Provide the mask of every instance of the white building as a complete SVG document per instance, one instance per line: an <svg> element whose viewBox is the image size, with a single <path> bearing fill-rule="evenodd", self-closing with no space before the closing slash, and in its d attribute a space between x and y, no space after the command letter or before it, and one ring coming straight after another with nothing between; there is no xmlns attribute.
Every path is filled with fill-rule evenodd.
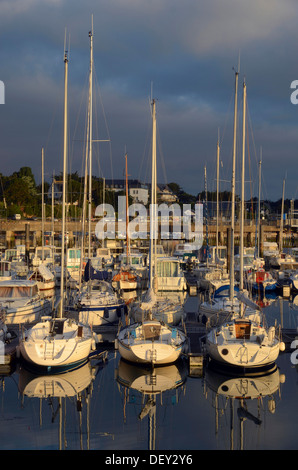
<svg viewBox="0 0 298 470"><path fill-rule="evenodd" d="M129 179L128 182L129 196L133 197L132 198L134 203L141 203L145 205L148 203L149 198L149 194L148 185L139 181L140 180ZM125 179L118 179L114 180L106 180L105 183L106 189L112 190L116 192L121 192L126 190L126 183Z"/></svg>

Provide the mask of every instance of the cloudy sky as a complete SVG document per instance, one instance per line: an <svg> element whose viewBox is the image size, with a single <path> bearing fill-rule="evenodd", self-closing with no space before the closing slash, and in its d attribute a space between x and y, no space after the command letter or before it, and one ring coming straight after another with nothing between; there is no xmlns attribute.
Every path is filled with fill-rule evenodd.
<svg viewBox="0 0 298 470"><path fill-rule="evenodd" d="M63 128L64 46L65 28L67 32L69 55L69 171L83 172L89 61L89 34L92 13L94 21L94 59L95 63L93 137L103 142L94 143L93 174L107 178L122 178L124 169L124 153L128 154L129 175L144 181L150 181L150 143L151 129L150 100L151 94L157 101L158 143L158 181L162 183L177 182L187 193L196 194L204 188L204 168L206 164L208 189L215 190L217 137L219 132L221 147L221 189L230 189L232 158L234 89L235 71L240 63L238 103L237 164L237 181L239 180L242 142L242 86L245 78L247 94L246 198L257 193L258 162L262 154L262 199L281 199L283 178L286 179L286 198L297 198L298 109L291 101L291 82L298 79L298 5L296 0L162 0L0 0L0 79L5 85L5 104L0 106L0 149L2 174L8 175L24 166L31 166L39 183L41 176L41 147L45 149L45 179L62 170Z"/></svg>

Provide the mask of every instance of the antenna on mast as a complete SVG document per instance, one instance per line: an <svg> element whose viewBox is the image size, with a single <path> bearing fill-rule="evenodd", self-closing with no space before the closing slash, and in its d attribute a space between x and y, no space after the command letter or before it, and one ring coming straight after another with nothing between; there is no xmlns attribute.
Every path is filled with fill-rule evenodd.
<svg viewBox="0 0 298 470"><path fill-rule="evenodd" d="M91 30L89 32L89 37L93 36L93 13L91 16Z"/></svg>
<svg viewBox="0 0 298 470"><path fill-rule="evenodd" d="M68 48L66 48L67 38L67 28L65 28L65 32L64 45L64 62L67 62L68 61L68 57L70 48L70 35L69 33L68 42Z"/></svg>
<svg viewBox="0 0 298 470"><path fill-rule="evenodd" d="M238 58L238 73L240 73L240 51L239 49Z"/></svg>

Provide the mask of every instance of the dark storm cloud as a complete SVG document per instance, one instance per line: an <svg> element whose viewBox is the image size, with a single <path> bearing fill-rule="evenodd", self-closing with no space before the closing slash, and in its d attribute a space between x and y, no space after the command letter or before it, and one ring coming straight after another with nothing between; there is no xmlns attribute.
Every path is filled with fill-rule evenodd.
<svg viewBox="0 0 298 470"><path fill-rule="evenodd" d="M188 193L197 194L203 187L203 167L207 164L208 186L214 188L217 131L221 136L222 179L229 180L231 163L234 74L233 67L237 68L240 51L239 102L239 126L241 126L241 105L242 83L245 76L248 96L250 139L249 151L251 178L256 179L258 158L262 147L263 163L264 197L275 199L281 198L282 178L287 174L286 197L297 197L296 170L298 135L298 108L290 103L290 83L298 78L297 55L297 9L294 0L253 0L249 2L235 0L187 1L169 0L112 0L108 1L26 0L0 2L0 79L5 82L6 104L0 107L2 173L9 174L25 165L31 166L39 179L41 146L46 147L46 173L60 172L62 157L63 101L63 48L65 28L70 39L69 63L70 169L81 172L82 166L89 59L89 43L88 32L91 26L91 14L94 14L94 53L96 76L95 93L101 91L104 113L99 98L97 107L98 133L96 138L111 139L110 143L95 144L95 173L101 172L106 177L121 177L124 166L124 150L128 151L131 176L149 179L147 142L150 129L150 95L153 82L153 94L157 99L157 114L160 139L159 180L163 182L177 181Z"/></svg>

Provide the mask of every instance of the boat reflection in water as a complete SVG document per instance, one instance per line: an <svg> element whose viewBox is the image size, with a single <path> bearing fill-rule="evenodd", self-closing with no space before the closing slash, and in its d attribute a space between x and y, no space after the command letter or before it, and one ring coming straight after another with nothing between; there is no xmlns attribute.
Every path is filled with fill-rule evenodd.
<svg viewBox="0 0 298 470"><path fill-rule="evenodd" d="M218 436L219 430L224 427L226 423L230 423L230 450L234 450L234 430L236 429L235 420L235 408L237 405L236 416L239 421L239 450L243 450L245 446L244 423L247 420L253 423L258 427L262 425L262 417L269 413L274 414L276 409L276 405L281 396L281 386L285 381L285 377L275 365L267 375L243 376L232 376L224 375L209 368L205 372L206 398L210 399L215 410L216 424L216 435ZM254 436L254 432L249 432L249 437Z"/></svg>
<svg viewBox="0 0 298 470"><path fill-rule="evenodd" d="M155 450L157 422L156 423L157 397L160 396L160 405L165 406L170 403L172 405L178 402L178 393L184 390L183 384L185 383L187 375L187 366L183 360L179 360L174 364L157 368L149 368L132 364L127 362L121 358L116 371L117 382L122 386L121 392L123 392L124 402L124 421L126 421L126 405L131 404L139 407L140 411L138 416L141 421L148 415L148 450Z"/></svg>
<svg viewBox="0 0 298 470"><path fill-rule="evenodd" d="M83 405L85 404L86 408L87 438L86 446L89 451L90 443L90 432L88 424L89 423L90 403L92 391L97 369L88 362L84 366L72 371L57 375L37 375L30 372L24 368L20 369L18 388L22 398L23 406L25 406L25 399L39 398L40 402L39 415L39 426L42 427L43 418L42 420L43 413L42 406L43 402L51 406L52 413L51 420L53 424L57 415L59 415L59 451L68 446L65 436L67 416L67 411L69 404L78 412L79 418L80 449L83 450L83 437L86 433L83 429ZM43 412L48 413L48 405Z"/></svg>

